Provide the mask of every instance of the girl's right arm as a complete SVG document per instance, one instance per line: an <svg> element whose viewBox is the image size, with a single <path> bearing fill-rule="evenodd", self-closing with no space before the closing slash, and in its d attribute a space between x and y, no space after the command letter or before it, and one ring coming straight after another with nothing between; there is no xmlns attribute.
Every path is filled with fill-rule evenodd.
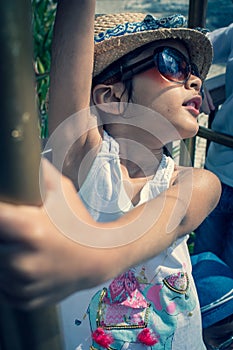
<svg viewBox="0 0 233 350"><path fill-rule="evenodd" d="M49 125L51 134L64 120L78 111L89 107L91 86L92 82L93 59L94 41L93 43L94 32L95 0L58 0L56 15L53 34L50 82L49 111ZM82 120L81 123L87 123L87 120Z"/></svg>
<svg viewBox="0 0 233 350"><path fill-rule="evenodd" d="M45 162L44 174L47 186L46 198L43 207L18 206L0 203L0 268L1 272L0 285L1 292L5 293L11 302L18 307L29 308L56 302L79 290L97 285L117 275L127 269L158 254L173 243L177 238L196 228L216 205L220 195L220 184L215 175L207 171L199 169L192 172L184 170L183 174L169 189L153 200L131 211L118 220L110 223L96 223L87 212L70 180L61 175L49 164ZM91 236L92 240L89 245L84 243L86 238ZM118 240L127 237L127 241ZM76 241L73 239L76 232Z"/></svg>
<svg viewBox="0 0 233 350"><path fill-rule="evenodd" d="M49 119L48 117L50 137L55 130L58 135L58 137L51 141L54 155L54 161L56 164L56 152L61 154L61 147L66 147L69 152L64 162L63 171L65 175L72 179L78 190L79 186L76 180L76 175L80 164L87 153L91 150L96 150L101 143L102 139L98 127L96 118L92 118L89 111L92 80L94 49L94 32L95 0L58 0L58 2L53 34L49 100ZM93 152L92 159L94 158L96 152ZM62 130L61 135L59 130Z"/></svg>

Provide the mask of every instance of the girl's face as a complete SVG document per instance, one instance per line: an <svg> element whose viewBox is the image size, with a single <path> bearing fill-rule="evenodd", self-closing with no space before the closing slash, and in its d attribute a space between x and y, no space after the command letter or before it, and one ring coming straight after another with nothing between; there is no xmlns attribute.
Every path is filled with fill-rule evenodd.
<svg viewBox="0 0 233 350"><path fill-rule="evenodd" d="M183 84L178 84L167 80L161 75L155 66L147 71L134 75L132 79L133 89L132 96L130 102L132 102L149 108L157 112L167 119L176 130L180 136L180 139L188 138L194 136L198 130L198 124L197 119L202 99L200 93L202 83L200 78L191 74L188 80ZM140 61L144 58L148 57L153 54L155 48L162 46L166 46L174 48L181 52L189 61L189 55L187 50L182 42L167 40L155 44L134 59L129 62L134 63Z"/></svg>

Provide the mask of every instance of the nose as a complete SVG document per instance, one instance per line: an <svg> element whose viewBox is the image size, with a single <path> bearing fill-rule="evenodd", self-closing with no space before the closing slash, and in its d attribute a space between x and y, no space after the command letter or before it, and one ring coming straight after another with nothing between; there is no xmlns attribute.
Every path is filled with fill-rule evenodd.
<svg viewBox="0 0 233 350"><path fill-rule="evenodd" d="M198 77L192 74L191 74L188 80L186 81L185 86L188 89L194 89L198 92L202 91L201 90L202 84L202 80Z"/></svg>

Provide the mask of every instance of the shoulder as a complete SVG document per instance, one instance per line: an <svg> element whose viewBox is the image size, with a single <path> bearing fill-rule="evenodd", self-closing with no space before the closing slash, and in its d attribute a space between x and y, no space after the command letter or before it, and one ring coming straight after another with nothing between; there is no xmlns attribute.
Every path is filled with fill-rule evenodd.
<svg viewBox="0 0 233 350"><path fill-rule="evenodd" d="M220 198L221 192L221 183L218 177L212 172L208 170L204 169L194 169L194 188L198 189L199 191L203 193L203 195L207 195L210 201L210 205L214 207L215 207L218 202Z"/></svg>
<svg viewBox="0 0 233 350"><path fill-rule="evenodd" d="M192 179L194 185L199 186L205 188L207 185L207 188L212 185L213 186L217 189L219 188L220 189L221 187L220 182L217 176L212 172L206 169L189 167L177 166L176 168L177 178L184 176L186 177L190 177L190 181Z"/></svg>
<svg viewBox="0 0 233 350"><path fill-rule="evenodd" d="M220 198L221 190L221 185L219 180L216 175L209 171L204 169L198 169L190 167L177 167L177 175L172 186L174 189L178 189L177 197L184 208L184 214L182 219L178 228L178 234L179 236L185 233L193 231L209 214L216 206Z"/></svg>
<svg viewBox="0 0 233 350"><path fill-rule="evenodd" d="M213 186L220 189L221 187L220 182L217 176L212 172L206 169L198 168L193 168L193 178L196 184L200 184L200 186L206 186L208 187L212 185Z"/></svg>
<svg viewBox="0 0 233 350"><path fill-rule="evenodd" d="M216 175L210 171L205 169L199 168L187 167L177 166L174 173L175 174L172 185L181 185L181 188L185 189L189 192L196 193L192 196L196 199L196 204L201 202L205 207L205 205L210 208L210 210L216 206L219 200L221 192L221 185L220 181Z"/></svg>
<svg viewBox="0 0 233 350"><path fill-rule="evenodd" d="M214 209L218 202L220 198L221 192L221 185L220 181L216 175L210 171L205 169L193 168L187 168L187 169L180 167L180 174L181 182L183 181L185 185L184 186L188 187L192 192L193 203L193 207L195 207L199 213L199 216L201 211L206 212L205 217Z"/></svg>

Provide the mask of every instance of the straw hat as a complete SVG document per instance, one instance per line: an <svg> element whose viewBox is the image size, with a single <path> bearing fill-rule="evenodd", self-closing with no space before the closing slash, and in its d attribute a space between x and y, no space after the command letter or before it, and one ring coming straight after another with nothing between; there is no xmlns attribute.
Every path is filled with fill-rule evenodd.
<svg viewBox="0 0 233 350"><path fill-rule="evenodd" d="M212 47L210 41L202 31L185 27L186 21L182 15L174 15L169 17L157 19L150 15L146 15L142 13L117 13L115 14L110 14L97 16L95 23L95 52L93 77L96 77L114 62L120 59L127 54L142 46L157 40L172 39L180 39L185 43L189 51L191 61L197 66L201 78L205 79L212 61Z"/></svg>

